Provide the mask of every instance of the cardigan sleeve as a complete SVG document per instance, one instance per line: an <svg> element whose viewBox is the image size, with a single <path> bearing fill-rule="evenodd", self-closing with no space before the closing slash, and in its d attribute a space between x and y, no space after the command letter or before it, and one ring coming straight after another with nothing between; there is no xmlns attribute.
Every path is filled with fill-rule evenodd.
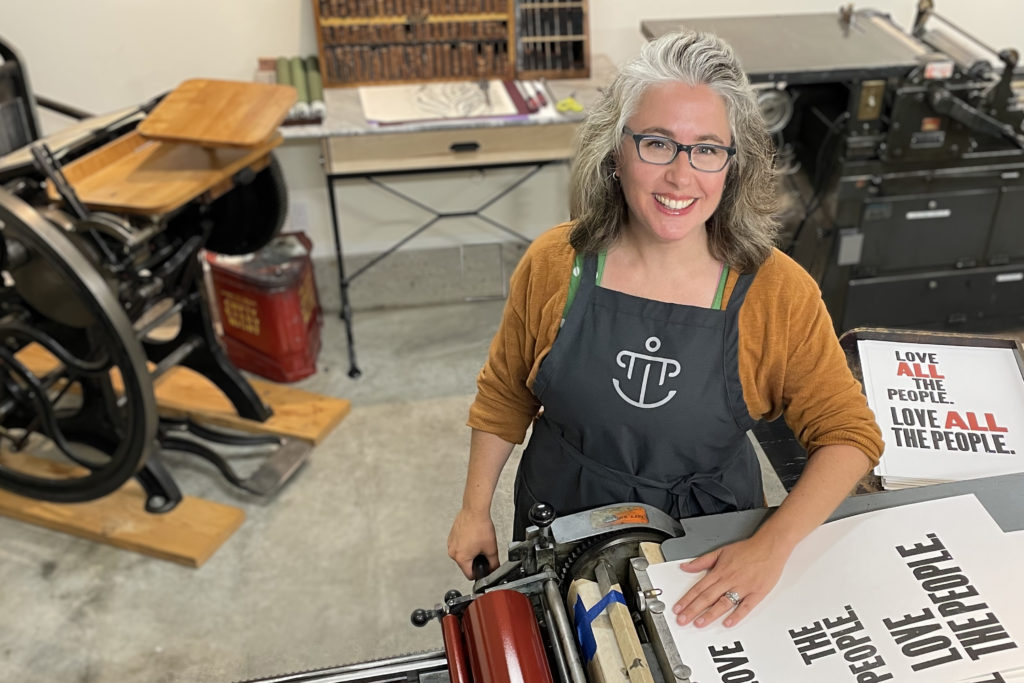
<svg viewBox="0 0 1024 683"><path fill-rule="evenodd" d="M816 283L799 265L776 250L756 275L740 313L739 330L740 341L739 370L746 404L753 418L773 420L782 414L799 442L811 454L822 446L840 444L855 446L877 465L883 449L881 433L858 382L853 376L834 332L832 322Z"/></svg>
<svg viewBox="0 0 1024 683"><path fill-rule="evenodd" d="M554 342L567 296L573 252L568 242L568 224L562 224L538 237L527 250L511 277L508 297L499 328L491 344L488 357L477 378L477 394L470 408L468 426L496 435L511 443L521 443L531 422L538 414L540 402L530 389L541 364Z"/></svg>

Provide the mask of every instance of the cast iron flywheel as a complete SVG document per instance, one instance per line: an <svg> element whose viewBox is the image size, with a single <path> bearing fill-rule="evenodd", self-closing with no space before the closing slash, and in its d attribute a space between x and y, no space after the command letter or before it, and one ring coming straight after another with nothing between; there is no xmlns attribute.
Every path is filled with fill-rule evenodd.
<svg viewBox="0 0 1024 683"><path fill-rule="evenodd" d="M155 443L158 417L152 383L141 342L110 285L71 237L13 194L0 188L0 358L0 440L5 451L18 451L43 442L42 456L79 465L73 472L42 476L33 468L18 467L16 458L0 456L0 486L18 494L42 500L72 502L95 499L114 491L139 470ZM24 360L24 352L43 349L55 360L43 367Z"/></svg>

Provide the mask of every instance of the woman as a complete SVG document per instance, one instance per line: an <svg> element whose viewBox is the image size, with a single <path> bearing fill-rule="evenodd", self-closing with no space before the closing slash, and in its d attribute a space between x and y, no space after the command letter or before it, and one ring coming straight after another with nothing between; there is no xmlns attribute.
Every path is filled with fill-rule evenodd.
<svg viewBox="0 0 1024 683"><path fill-rule="evenodd" d="M497 479L512 449L533 422L533 432L517 474L515 536L521 537L532 502L549 501L560 515L611 503L634 501L655 505L677 518L758 507L764 503L759 467L746 431L758 421L783 415L811 457L800 479L778 510L749 539L717 549L682 566L686 572L709 571L674 606L679 623L703 626L728 613L725 626L736 624L771 591L795 545L833 511L882 452L880 432L844 359L816 284L801 267L772 246L777 227L771 147L751 89L730 47L713 35L670 34L645 45L639 57L623 69L582 127L572 173L571 222L548 231L531 245L513 276L503 320L478 379L478 394L470 412L471 448L464 499L449 536L449 553L469 577L472 558L482 552L495 568L498 550L489 511Z"/></svg>

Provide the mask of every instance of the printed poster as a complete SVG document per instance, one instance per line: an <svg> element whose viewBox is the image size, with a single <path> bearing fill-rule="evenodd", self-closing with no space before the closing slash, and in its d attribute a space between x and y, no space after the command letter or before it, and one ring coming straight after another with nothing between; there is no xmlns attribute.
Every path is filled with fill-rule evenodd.
<svg viewBox="0 0 1024 683"><path fill-rule="evenodd" d="M677 561L649 566L648 573L654 586L662 589L669 627L683 662L691 667L694 683L877 683L881 681L935 683L970 681L1000 683L1024 668L1024 587L1018 577L1024 562L1024 534L1004 534L972 494L866 513L822 525L797 546L773 592L738 625L727 629L719 621L705 628L678 627L669 607L702 576L682 572Z"/></svg>
<svg viewBox="0 0 1024 683"><path fill-rule="evenodd" d="M958 480L1024 471L1024 383L1015 352L1008 348L987 348L866 340L858 342L867 398L882 431L886 449L875 473L885 478L887 484L904 482L911 484Z"/></svg>

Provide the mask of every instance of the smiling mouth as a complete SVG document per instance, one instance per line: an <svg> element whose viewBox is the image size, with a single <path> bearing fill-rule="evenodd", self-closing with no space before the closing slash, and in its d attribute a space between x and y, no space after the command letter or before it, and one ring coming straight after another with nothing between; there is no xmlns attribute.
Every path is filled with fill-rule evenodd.
<svg viewBox="0 0 1024 683"><path fill-rule="evenodd" d="M659 203L667 208L674 210L681 210L689 207L695 201L695 198L691 198L686 200L674 200L661 195L655 194L654 197Z"/></svg>

